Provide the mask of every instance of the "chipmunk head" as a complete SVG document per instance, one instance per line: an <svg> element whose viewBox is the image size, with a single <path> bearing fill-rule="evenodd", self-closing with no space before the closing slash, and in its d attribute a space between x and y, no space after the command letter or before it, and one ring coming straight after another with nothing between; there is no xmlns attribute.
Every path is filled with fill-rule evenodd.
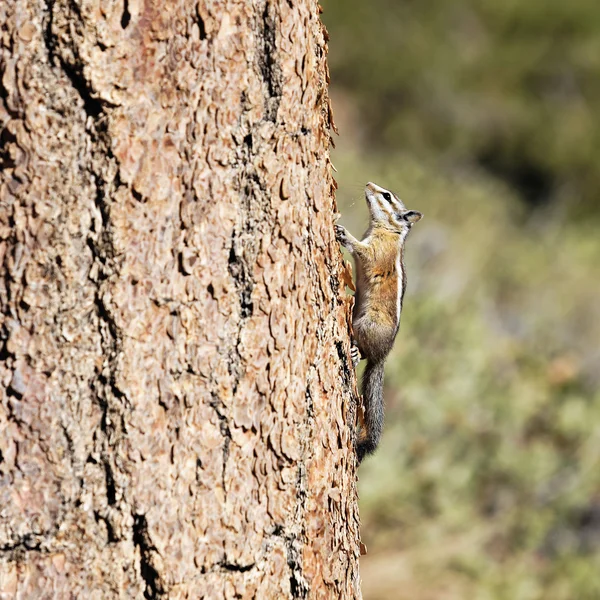
<svg viewBox="0 0 600 600"><path fill-rule="evenodd" d="M413 224L422 219L422 213L412 210L407 210L404 204L394 193L379 186L369 181L365 188L365 196L369 208L371 219L371 225L379 225L400 233L408 233Z"/></svg>

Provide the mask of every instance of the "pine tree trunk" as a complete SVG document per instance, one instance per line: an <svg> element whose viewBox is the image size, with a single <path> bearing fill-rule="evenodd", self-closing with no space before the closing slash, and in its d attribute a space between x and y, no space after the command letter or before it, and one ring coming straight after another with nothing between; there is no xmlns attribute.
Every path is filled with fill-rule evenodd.
<svg viewBox="0 0 600 600"><path fill-rule="evenodd" d="M0 239L2 338L0 425L0 598L358 598L358 519L353 441L356 405L355 379L349 364L348 305L342 294L343 267L333 233L334 187L328 156L330 117L327 89L326 43L315 0L199 0L4 0L0 3L1 121Z"/></svg>

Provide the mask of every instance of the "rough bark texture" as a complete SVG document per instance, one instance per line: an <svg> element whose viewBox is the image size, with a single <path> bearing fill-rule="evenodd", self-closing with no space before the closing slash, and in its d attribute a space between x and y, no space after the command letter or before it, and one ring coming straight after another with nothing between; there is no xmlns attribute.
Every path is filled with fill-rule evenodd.
<svg viewBox="0 0 600 600"><path fill-rule="evenodd" d="M0 3L1 103L0 301L2 316L0 432L0 597L5 598L201 598L358 598L358 522L353 441L356 403L355 377L349 368L348 305L342 294L343 267L333 233L333 183L328 155L330 117L327 90L326 44L315 1L248 0L4 0Z"/></svg>

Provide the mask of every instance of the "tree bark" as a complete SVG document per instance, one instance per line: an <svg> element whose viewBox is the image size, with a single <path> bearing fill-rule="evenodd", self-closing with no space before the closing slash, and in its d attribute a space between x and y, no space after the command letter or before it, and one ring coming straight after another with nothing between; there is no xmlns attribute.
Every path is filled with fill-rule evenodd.
<svg viewBox="0 0 600 600"><path fill-rule="evenodd" d="M355 479L354 432L357 394L349 356L348 324L351 306L343 293L344 268L332 231L335 205L329 159L330 127L325 37L315 0L199 0L4 0L0 5L1 133L0 236L2 339L0 426L0 598L357 598L359 529Z"/></svg>

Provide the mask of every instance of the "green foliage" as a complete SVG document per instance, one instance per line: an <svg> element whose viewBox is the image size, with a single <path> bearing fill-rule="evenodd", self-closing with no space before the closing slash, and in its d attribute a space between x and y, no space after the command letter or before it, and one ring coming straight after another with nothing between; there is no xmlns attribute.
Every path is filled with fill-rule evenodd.
<svg viewBox="0 0 600 600"><path fill-rule="evenodd" d="M341 220L358 235L367 223L362 190L368 179L397 191L408 207L422 211L426 218L415 227L407 246L409 284L399 337L386 372L387 422L380 451L360 469L361 517L369 554L361 564L366 599L589 600L600 598L600 371L600 253L595 218L600 217L600 171L595 164L600 146L600 11L595 0L453 0L324 0L324 18L331 35L330 52L335 113L342 130L333 160L339 171ZM351 146L358 139L360 154Z"/></svg>
<svg viewBox="0 0 600 600"><path fill-rule="evenodd" d="M478 166L513 186L521 198L533 205L555 202L572 214L600 215L600 172L595 163L600 151L600 15L596 0L531 0L525 3L514 0L371 0L324 0L324 19L331 33L330 58L333 84L352 94L359 107L361 121L372 147L381 152L395 148L446 167Z"/></svg>
<svg viewBox="0 0 600 600"><path fill-rule="evenodd" d="M375 158L355 153L346 145L333 156L340 184L338 196L343 223L355 234L361 233L367 221L362 189L368 179L397 191L408 207L422 211L426 217L415 227L407 244L408 287L400 333L386 370L387 421L380 452L361 466L360 482L362 529L370 553L364 560L365 597L418 600L428 598L532 600L567 600L600 598L600 470L597 463L600 444L600 376L597 370L600 333L600 266L596 230L560 219L544 226L524 220L522 207L511 189L481 176L441 176L434 166L399 155ZM395 585L387 593L378 589L381 576L369 578L369 564L397 554L398 559L385 573L393 582L398 572L409 571L415 586ZM455 595L447 591L458 585Z"/></svg>

